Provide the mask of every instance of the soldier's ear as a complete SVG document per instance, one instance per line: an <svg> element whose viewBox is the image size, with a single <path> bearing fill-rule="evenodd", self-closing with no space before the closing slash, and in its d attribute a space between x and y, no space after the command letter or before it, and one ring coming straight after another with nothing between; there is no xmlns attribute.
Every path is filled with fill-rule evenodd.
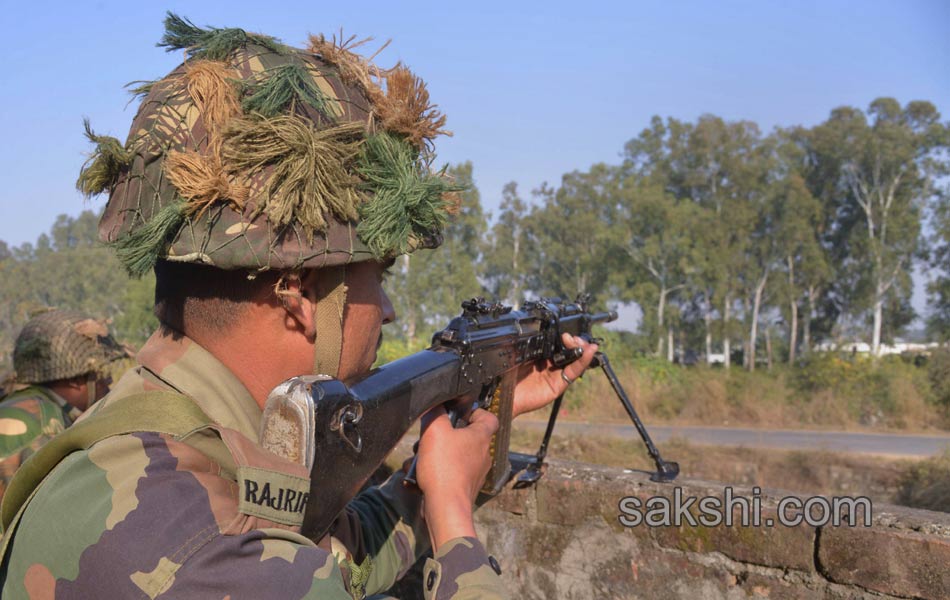
<svg viewBox="0 0 950 600"><path fill-rule="evenodd" d="M315 306L315 276L313 270L302 273L292 273L282 276L275 287L275 292L282 308L286 312L285 321L288 327L299 331L305 335L311 340L315 339L315 318L314 314Z"/></svg>

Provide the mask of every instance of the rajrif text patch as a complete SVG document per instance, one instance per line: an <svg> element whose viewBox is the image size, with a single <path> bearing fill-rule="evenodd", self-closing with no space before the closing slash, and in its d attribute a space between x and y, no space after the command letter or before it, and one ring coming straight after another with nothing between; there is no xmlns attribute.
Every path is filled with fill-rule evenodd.
<svg viewBox="0 0 950 600"><path fill-rule="evenodd" d="M309 497L310 483L309 479L294 476L284 473L240 465L237 470L239 490L239 509L241 513L288 525L301 526L304 512Z"/></svg>

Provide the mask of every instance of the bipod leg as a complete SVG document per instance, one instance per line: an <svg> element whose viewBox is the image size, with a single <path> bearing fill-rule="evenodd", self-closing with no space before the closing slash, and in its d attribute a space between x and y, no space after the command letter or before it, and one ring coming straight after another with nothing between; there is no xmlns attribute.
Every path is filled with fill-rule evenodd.
<svg viewBox="0 0 950 600"><path fill-rule="evenodd" d="M669 482L674 480L679 473L679 465L675 462L664 461L653 442L616 376L605 354L597 351L595 357L629 416L633 422L646 446L649 454L656 464L657 471L650 477L651 481L662 482Z"/></svg>
<svg viewBox="0 0 950 600"><path fill-rule="evenodd" d="M541 469L555 425L563 399L563 393L555 399L543 439L533 462L519 476L513 488L519 489L531 486L539 480L542 475Z"/></svg>

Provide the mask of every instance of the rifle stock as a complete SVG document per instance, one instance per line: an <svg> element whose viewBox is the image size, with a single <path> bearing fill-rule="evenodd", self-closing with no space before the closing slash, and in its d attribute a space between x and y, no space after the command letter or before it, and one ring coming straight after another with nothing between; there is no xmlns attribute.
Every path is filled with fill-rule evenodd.
<svg viewBox="0 0 950 600"><path fill-rule="evenodd" d="M349 387L337 380L315 382L312 391L314 414L315 459L311 472L311 495L318 495L306 505L301 533L315 540L323 536L332 522L421 415L433 407L454 399L458 388L460 356L450 352L424 350L374 370L367 377Z"/></svg>

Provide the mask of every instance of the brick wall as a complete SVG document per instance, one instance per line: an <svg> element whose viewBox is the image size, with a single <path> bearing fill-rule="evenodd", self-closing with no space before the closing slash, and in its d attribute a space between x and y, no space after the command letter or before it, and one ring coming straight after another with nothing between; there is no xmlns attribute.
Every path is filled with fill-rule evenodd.
<svg viewBox="0 0 950 600"><path fill-rule="evenodd" d="M874 505L872 527L732 527L628 528L620 524L618 503L623 496L637 496L643 500L660 495L672 498L674 486L681 486L684 496L723 496L726 484L684 479L668 485L650 482L646 474L583 464L553 461L536 487L520 490L509 489L477 513L479 536L499 561L514 598L551 599L620 598L679 598L702 599L735 598L950 598L950 515L886 505ZM777 490L762 491L763 517L775 516L777 500L790 493ZM736 487L735 494L752 495L749 487Z"/></svg>

